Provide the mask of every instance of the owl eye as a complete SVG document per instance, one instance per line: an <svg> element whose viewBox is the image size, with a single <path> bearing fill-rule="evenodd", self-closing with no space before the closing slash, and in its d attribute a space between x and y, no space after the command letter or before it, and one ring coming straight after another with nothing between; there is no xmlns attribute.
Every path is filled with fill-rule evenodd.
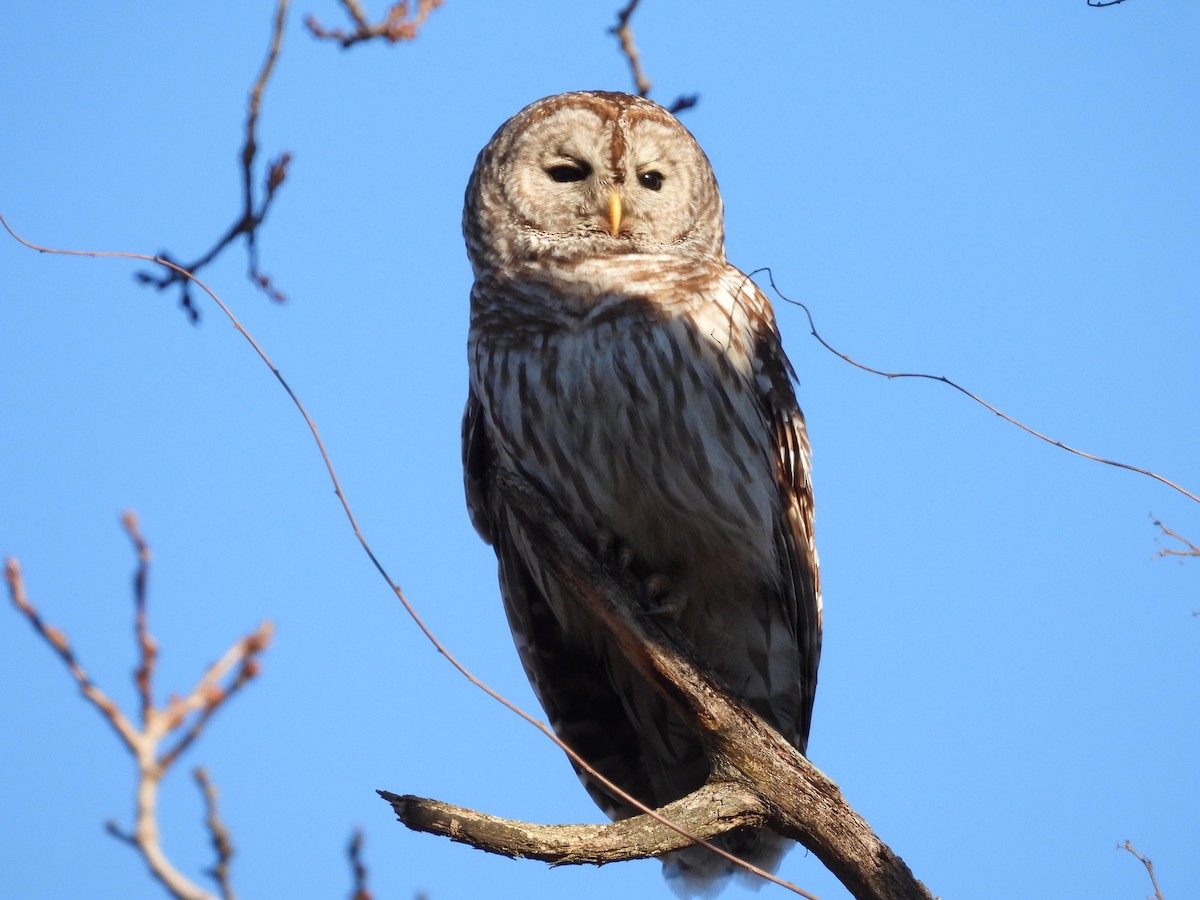
<svg viewBox="0 0 1200 900"><path fill-rule="evenodd" d="M555 183L569 183L582 181L590 175L592 170L586 163L578 162L579 163L562 164L549 167L546 171Z"/></svg>
<svg viewBox="0 0 1200 900"><path fill-rule="evenodd" d="M655 191L660 190L664 182L665 178L661 172L655 170L651 170L638 175L638 180L641 185L646 188Z"/></svg>

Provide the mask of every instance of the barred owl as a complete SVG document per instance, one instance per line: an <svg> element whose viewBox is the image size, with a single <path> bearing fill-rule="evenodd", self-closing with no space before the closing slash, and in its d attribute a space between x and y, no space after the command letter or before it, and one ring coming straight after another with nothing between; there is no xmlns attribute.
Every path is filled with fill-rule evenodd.
<svg viewBox="0 0 1200 900"><path fill-rule="evenodd" d="M647 99L618 93L578 92L538 100L505 123L478 156L465 198L464 235L474 275L468 350L470 387L462 431L467 502L475 528L495 549L505 610L525 671L557 734L608 779L653 808L702 786L709 772L701 746L684 722L578 611L514 519L492 482L498 465L519 472L547 492L581 539L659 587L652 602L660 615L670 616L726 684L802 752L806 750L820 654L821 616L807 434L769 302L753 283L725 259L722 202L709 161L691 134L667 111ZM680 894L715 888L732 865L701 847L665 857L664 874ZM768 832L745 830L722 838L728 850L768 870L775 867L790 843ZM619 819L637 812L580 772L586 790L609 817Z"/></svg>

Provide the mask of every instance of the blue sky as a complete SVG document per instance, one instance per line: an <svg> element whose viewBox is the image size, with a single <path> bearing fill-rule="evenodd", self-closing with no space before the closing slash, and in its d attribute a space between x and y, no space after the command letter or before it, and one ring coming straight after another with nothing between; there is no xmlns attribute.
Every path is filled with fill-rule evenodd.
<svg viewBox="0 0 1200 900"><path fill-rule="evenodd" d="M1199 6L1177 0L1135 0L1101 11L1072 0L985 4L809 3L738 6L646 0L633 23L657 100L701 94L684 119L712 159L726 200L729 259L745 270L771 266L781 291L809 305L826 340L877 368L946 374L1050 436L1200 488L1200 303ZM346 896L350 883L342 846L363 825L376 897L670 897L653 862L572 871L495 858L401 829L374 789L419 794L544 823L598 819L557 748L457 676L422 639L364 558L340 511L303 424L269 372L207 302L194 328L169 296L134 284L135 263L41 256L0 239L0 552L20 559L32 601L62 629L98 683L133 711L130 579L135 563L117 516L133 507L154 550L150 614L161 648L159 695L185 689L234 639L267 617L278 626L261 678L221 714L164 785L161 825L168 854L196 879L211 860L189 767L208 766L237 846L234 882L242 898ZM1075 458L1025 435L941 385L870 377L830 355L811 338L802 311L776 304L813 442L827 636L810 755L936 895L951 897L1139 898L1151 892L1141 865L1114 846L1127 838L1154 859L1167 898L1199 897L1200 562L1159 561L1150 514L1200 540L1198 505L1151 480ZM290 150L296 159L261 237L262 267L290 299L274 306L246 281L239 247L202 273L279 364L316 419L367 537L438 635L489 685L536 711L502 617L491 553L471 531L462 499L458 441L470 275L459 233L462 193L476 153L503 120L534 98L573 88L627 89L630 75L608 34L617 4L446 2L414 44L339 50L304 33L302 14L338 21L335 4L296 5L259 127L263 157ZM266 51L272 5L106 4L6 10L0 45L0 210L30 240L61 247L199 255L233 220L245 95ZM6 806L0 862L10 897L162 897L136 857L102 830L132 816L132 763L47 649L12 610L0 613L0 786ZM847 896L814 858L795 850L781 873L827 900Z"/></svg>

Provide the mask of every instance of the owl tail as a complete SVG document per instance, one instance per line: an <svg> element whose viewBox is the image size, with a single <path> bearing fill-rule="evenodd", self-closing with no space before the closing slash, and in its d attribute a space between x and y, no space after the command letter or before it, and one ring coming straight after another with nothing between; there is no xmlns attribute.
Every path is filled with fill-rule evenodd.
<svg viewBox="0 0 1200 900"><path fill-rule="evenodd" d="M745 886L757 889L767 882L705 848L697 846L667 854L662 859L664 877L672 891L681 898L713 898L720 892L731 875L740 875ZM774 873L785 855L795 842L768 831L749 829L742 829L723 836L714 842L723 849L768 872Z"/></svg>

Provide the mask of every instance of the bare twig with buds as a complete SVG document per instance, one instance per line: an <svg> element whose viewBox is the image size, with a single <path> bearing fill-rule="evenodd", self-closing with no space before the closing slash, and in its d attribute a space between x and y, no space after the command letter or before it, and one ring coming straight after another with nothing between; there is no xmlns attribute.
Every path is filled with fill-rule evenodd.
<svg viewBox="0 0 1200 900"><path fill-rule="evenodd" d="M257 244L257 229L264 221L278 190L286 179L292 154L285 152L269 164L262 199L255 203L253 167L258 148L256 134L262 96L282 48L283 32L290 0L278 0L274 15L271 40L266 59L251 89L248 101L244 143L240 155L242 190L242 207L236 220L206 253L191 263L179 263L164 252L160 257L179 264L159 274L142 271L136 276L141 283L151 285L161 290L178 283L181 290L181 303L194 323L200 317L189 292L193 274L210 263L230 244L239 237L245 238L249 260L248 274L252 282L277 302L283 302L286 298L259 268Z"/></svg>
<svg viewBox="0 0 1200 900"><path fill-rule="evenodd" d="M141 707L139 728L106 693L92 681L74 653L64 631L47 624L27 596L22 572L17 560L11 557L6 561L5 576L12 602L65 664L84 696L104 717L133 756L137 769L134 828L127 832L111 820L106 826L109 833L138 850L154 877L175 897L181 900L218 900L177 870L164 853L160 844L156 812L159 785L171 766L199 736L214 714L260 671L258 658L270 642L273 626L268 620L237 642L203 674L191 691L182 697L173 695L161 706L154 704L153 683L158 645L148 630L146 589L150 552L132 512L126 512L121 519L139 558L134 580L135 622L138 662L133 675ZM201 769L195 774L204 792L209 811L208 824L218 858L212 873L224 900L234 900L228 877L228 863L233 851L227 830L215 814L215 790Z"/></svg>
<svg viewBox="0 0 1200 900"><path fill-rule="evenodd" d="M358 43L378 38L393 44L414 39L432 11L441 5L444 0L418 0L415 11L410 12L410 4L405 0L393 4L378 23L371 23L358 0L340 0L354 27L349 32L338 29L326 30L312 14L306 17L305 24L314 37L339 42L344 50Z"/></svg>

